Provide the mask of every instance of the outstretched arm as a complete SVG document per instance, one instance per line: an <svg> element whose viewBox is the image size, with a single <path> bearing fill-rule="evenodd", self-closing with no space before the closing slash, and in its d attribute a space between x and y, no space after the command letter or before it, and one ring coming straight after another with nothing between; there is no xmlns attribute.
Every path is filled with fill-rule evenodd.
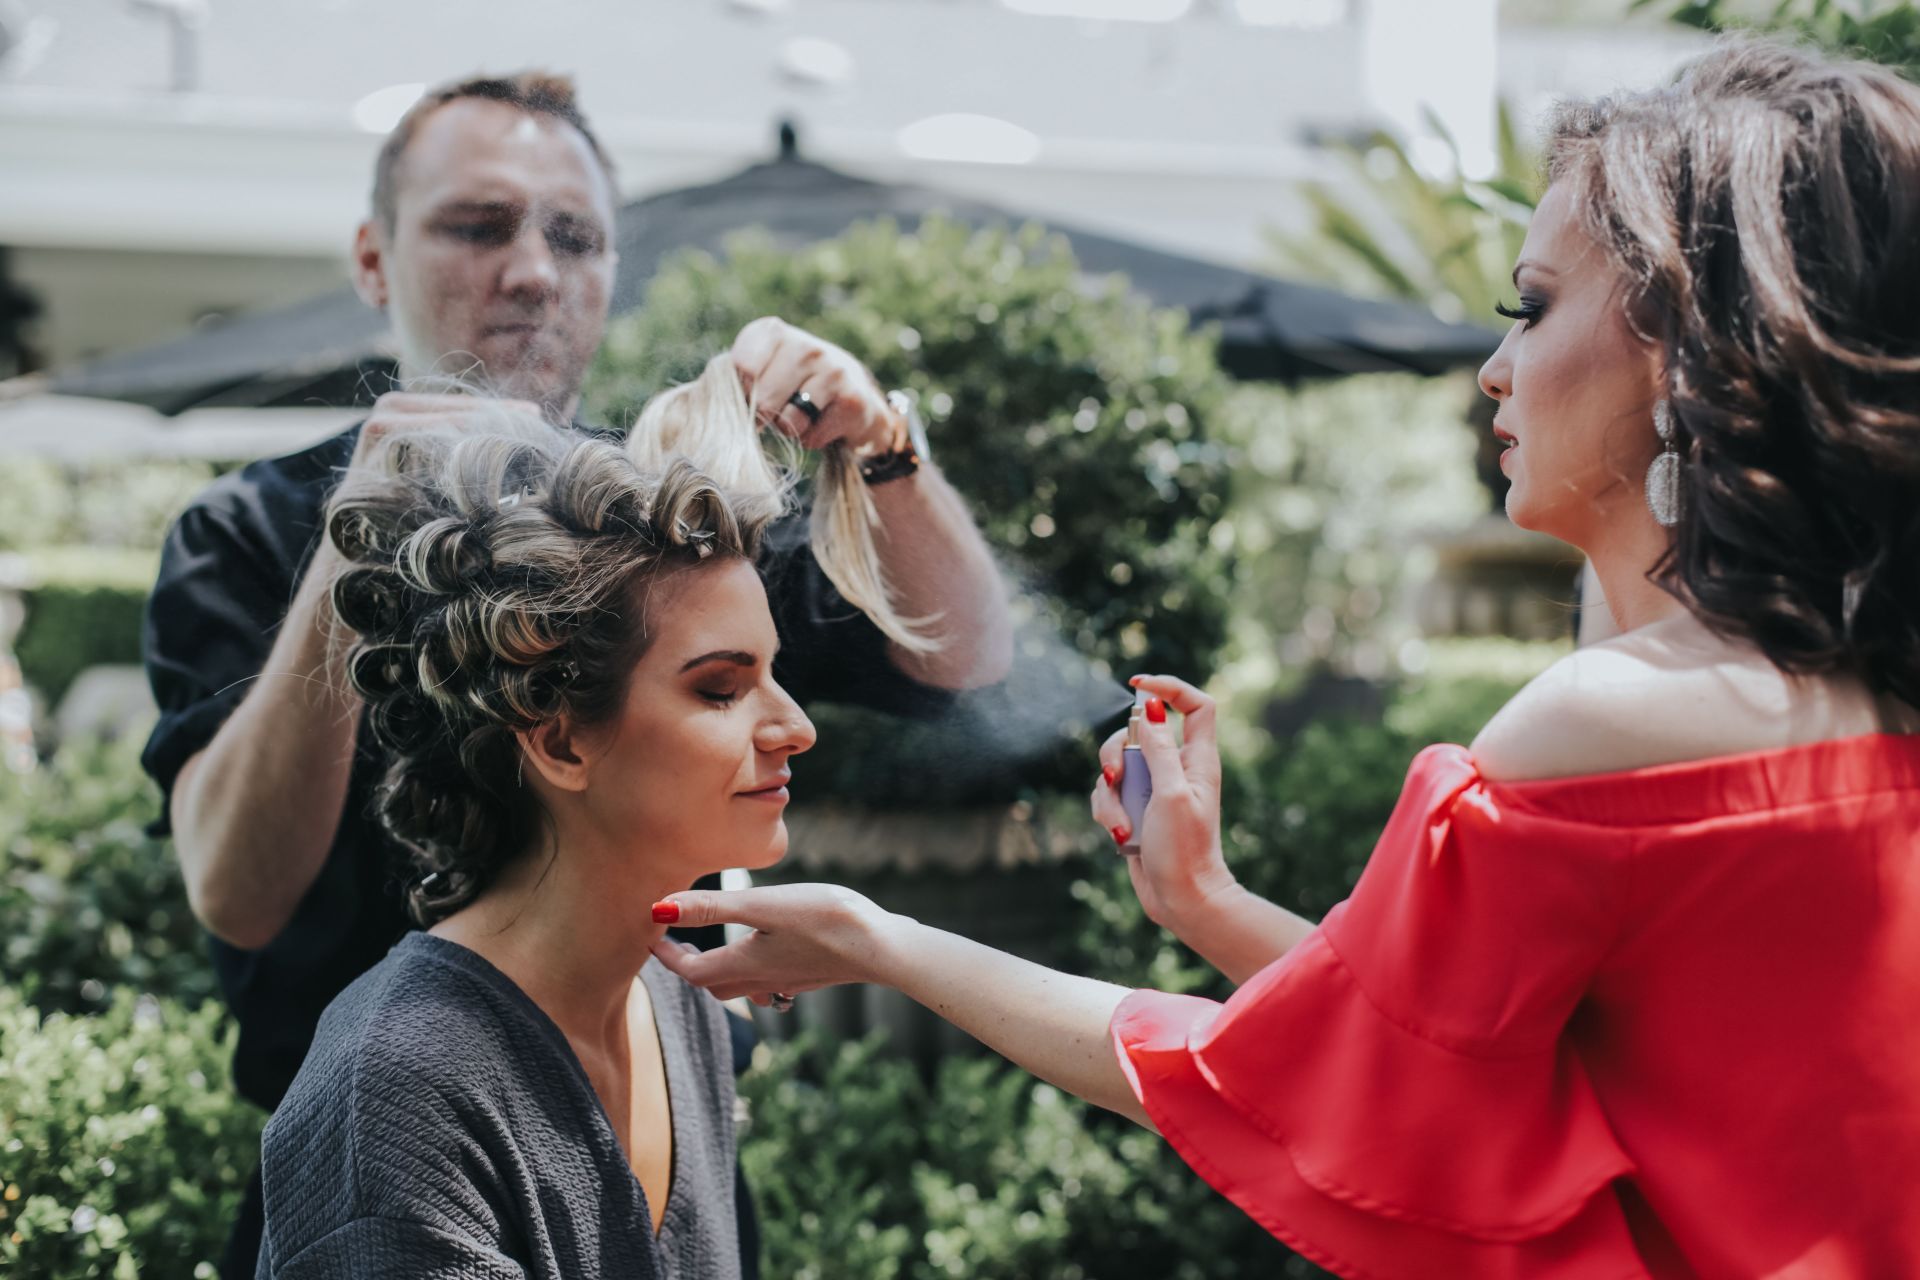
<svg viewBox="0 0 1920 1280"><path fill-rule="evenodd" d="M741 941L703 954L665 941L653 952L666 966L723 999L746 995L764 1004L770 992L796 993L845 982L871 982L895 988L1035 1075L1090 1102L1152 1127L1123 1073L1109 1037L1109 1022L1128 990L1107 983L1061 973L886 911L854 892L828 885L787 885L728 892L690 891L674 894L656 910L656 919L678 913L679 924L744 923L756 931Z"/></svg>

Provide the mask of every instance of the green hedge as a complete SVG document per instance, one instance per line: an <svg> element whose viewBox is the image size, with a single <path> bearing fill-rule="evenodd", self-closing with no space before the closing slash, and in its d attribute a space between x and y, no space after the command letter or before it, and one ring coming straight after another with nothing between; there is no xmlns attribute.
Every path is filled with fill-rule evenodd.
<svg viewBox="0 0 1920 1280"><path fill-rule="evenodd" d="M150 549L158 548L171 521L223 468L201 461L146 459L70 464L35 458L10 458L0 473L0 551L21 551L51 546Z"/></svg>
<svg viewBox="0 0 1920 1280"><path fill-rule="evenodd" d="M996 1059L948 1060L930 1086L871 1042L830 1046L808 1041L761 1053L741 1087L750 1115L740 1154L764 1221L765 1275L799 1280L1216 1280L1317 1274L1204 1185L1157 1137L1117 1118L1096 1111Z"/></svg>
<svg viewBox="0 0 1920 1280"><path fill-rule="evenodd" d="M49 706L55 705L81 672L94 665L139 663L143 612L157 572L157 554L152 551L81 548L42 548L25 554L29 571L36 584L26 592L26 617L13 648L27 683L39 691Z"/></svg>
<svg viewBox="0 0 1920 1280"><path fill-rule="evenodd" d="M12 987L0 987L0 1189L0 1271L49 1280L210 1277L255 1159L262 1116L236 1098L226 1083L234 1034L217 1004L189 1013L182 1005L121 989L98 1015L40 1014Z"/></svg>
<svg viewBox="0 0 1920 1280"><path fill-rule="evenodd" d="M106 1008L111 989L122 987L197 1004L217 993L201 933L190 912L176 859L170 846L143 833L158 808L152 785L138 767L139 734L116 743L68 743L37 773L22 776L0 771L0 947L6 983L45 1009L86 1012Z"/></svg>

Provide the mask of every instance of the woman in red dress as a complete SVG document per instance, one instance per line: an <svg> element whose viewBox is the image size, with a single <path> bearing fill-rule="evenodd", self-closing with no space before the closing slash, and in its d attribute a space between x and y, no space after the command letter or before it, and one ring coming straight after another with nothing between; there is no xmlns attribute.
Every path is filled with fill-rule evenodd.
<svg viewBox="0 0 1920 1280"><path fill-rule="evenodd" d="M1515 324L1480 374L1506 449L1510 517L1586 551L1622 634L1567 658L1524 689L1467 748L1437 745L1416 758L1396 810L1352 896L1316 926L1239 888L1221 857L1213 704L1182 681L1152 676L1145 750L1155 785L1130 870L1148 912L1241 986L1226 1004L1112 986L1031 966L818 885L676 896L663 909L699 923L738 920L758 930L727 950L668 961L718 994L789 992L847 980L894 985L1045 1078L1157 1129L1210 1182L1297 1251L1348 1277L1895 1277L1920 1275L1920 551L1920 89L1878 68L1742 41L1702 57L1669 88L1561 109L1548 135L1548 185L1517 265ZM1112 741L1093 810L1125 842ZM1186 717L1183 745L1164 714L1168 703Z"/></svg>

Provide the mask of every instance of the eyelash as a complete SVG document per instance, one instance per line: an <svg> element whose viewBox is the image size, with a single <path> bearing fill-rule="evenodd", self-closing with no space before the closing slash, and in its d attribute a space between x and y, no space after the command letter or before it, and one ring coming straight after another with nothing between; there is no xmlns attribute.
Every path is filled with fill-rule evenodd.
<svg viewBox="0 0 1920 1280"><path fill-rule="evenodd" d="M738 694L734 691L721 692L717 691L699 690L699 696L717 706L723 706L730 705L737 700Z"/></svg>
<svg viewBox="0 0 1920 1280"><path fill-rule="evenodd" d="M1518 308L1511 308L1502 303L1496 303L1494 309L1497 314L1508 319L1524 321L1530 324L1538 319L1544 310L1544 306L1536 302L1532 302L1522 299Z"/></svg>

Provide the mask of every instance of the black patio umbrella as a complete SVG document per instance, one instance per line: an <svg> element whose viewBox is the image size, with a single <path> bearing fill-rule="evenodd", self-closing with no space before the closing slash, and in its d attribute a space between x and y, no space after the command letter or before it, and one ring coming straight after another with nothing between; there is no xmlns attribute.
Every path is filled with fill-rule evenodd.
<svg viewBox="0 0 1920 1280"><path fill-rule="evenodd" d="M1367 300L1159 250L1057 223L1047 225L1068 237L1082 269L1090 274L1125 273L1135 290L1156 305L1185 307L1195 322L1220 325L1223 365L1238 377L1284 380L1375 371L1439 372L1484 360L1500 336L1481 326L1445 322L1413 304ZM272 406L350 402L376 391L393 366L383 347L385 319L345 288L289 306L245 313L174 340L53 372L49 389L55 393L136 401L169 413L205 406ZM886 215L909 227L936 211L970 226L1012 225L1031 220L984 203L917 186L870 181L797 157L790 132L783 132L781 156L710 184L654 195L622 207L617 230L620 266L612 303L615 314L635 308L663 258L686 248L717 250L733 232L754 226L795 248L836 236L857 220Z"/></svg>

